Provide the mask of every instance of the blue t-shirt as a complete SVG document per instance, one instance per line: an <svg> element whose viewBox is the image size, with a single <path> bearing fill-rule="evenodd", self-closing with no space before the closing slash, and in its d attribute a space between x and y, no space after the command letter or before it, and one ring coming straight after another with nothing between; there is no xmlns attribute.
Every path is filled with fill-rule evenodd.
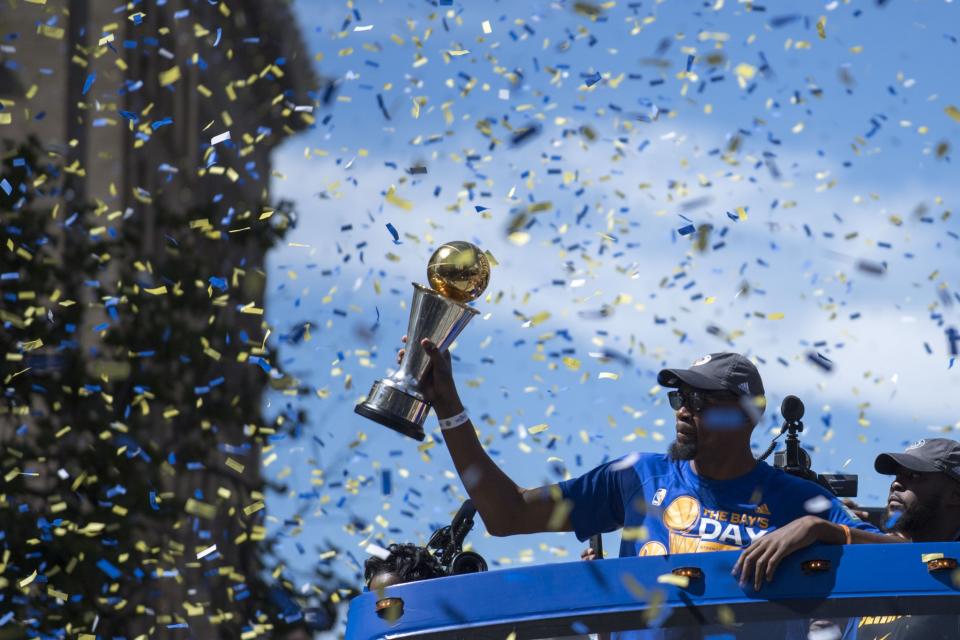
<svg viewBox="0 0 960 640"><path fill-rule="evenodd" d="M859 519L829 491L814 483L786 473L761 461L748 474L729 480L713 480L696 475L687 461L674 461L664 454L634 453L601 465L577 478L561 482L560 487L564 498L572 502L571 522L579 540L584 541L593 535L623 528L619 557L626 557L743 549L754 540L805 515L814 515L854 528L877 532L875 527ZM665 630L614 634L618 638L671 637L671 632ZM806 637L805 625L788 624L789 632L781 625L777 637ZM765 637L764 624L746 626L757 627L735 637Z"/></svg>
<svg viewBox="0 0 960 640"><path fill-rule="evenodd" d="M873 526L859 519L829 491L814 483L786 473L761 461L748 474L729 480L713 480L696 475L687 461L675 461L663 454L640 453L628 455L601 465L577 478L559 483L564 498L572 502L571 521L578 539L583 542L593 535L623 528L619 557L673 554L739 549L771 531L805 515L817 515L830 521L869 531L877 531ZM646 538L639 527L645 527Z"/></svg>

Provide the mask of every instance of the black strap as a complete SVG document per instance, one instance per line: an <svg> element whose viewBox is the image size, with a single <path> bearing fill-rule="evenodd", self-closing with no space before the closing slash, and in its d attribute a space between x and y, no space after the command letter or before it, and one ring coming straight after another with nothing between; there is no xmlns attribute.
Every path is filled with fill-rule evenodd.
<svg viewBox="0 0 960 640"><path fill-rule="evenodd" d="M590 547L593 549L596 555L597 559L603 559L604 555L603 554L602 535L598 533L590 537L589 542Z"/></svg>

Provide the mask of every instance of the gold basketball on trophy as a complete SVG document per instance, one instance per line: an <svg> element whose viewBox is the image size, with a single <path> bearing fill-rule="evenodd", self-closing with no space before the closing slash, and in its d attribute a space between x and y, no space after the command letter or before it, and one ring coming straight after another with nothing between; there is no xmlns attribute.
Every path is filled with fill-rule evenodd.
<svg viewBox="0 0 960 640"><path fill-rule="evenodd" d="M477 246L465 241L453 241L441 245L433 254L428 262L427 273L430 286L437 292L446 297L461 303L469 302L479 297L488 286L490 275L490 266L488 258Z"/></svg>

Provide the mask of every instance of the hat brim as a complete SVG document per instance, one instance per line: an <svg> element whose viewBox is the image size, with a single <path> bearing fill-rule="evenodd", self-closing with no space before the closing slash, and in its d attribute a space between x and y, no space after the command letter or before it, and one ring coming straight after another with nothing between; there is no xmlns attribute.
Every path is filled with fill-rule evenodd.
<svg viewBox="0 0 960 640"><path fill-rule="evenodd" d="M922 473L937 473L942 471L932 463L908 453L883 453L878 455L875 461L875 470L879 473L886 475L895 475L902 468L915 472Z"/></svg>
<svg viewBox="0 0 960 640"><path fill-rule="evenodd" d="M683 383L700 390L709 391L731 391L723 383L693 370L685 369L663 369L658 374L657 379L659 384L664 387L677 388Z"/></svg>

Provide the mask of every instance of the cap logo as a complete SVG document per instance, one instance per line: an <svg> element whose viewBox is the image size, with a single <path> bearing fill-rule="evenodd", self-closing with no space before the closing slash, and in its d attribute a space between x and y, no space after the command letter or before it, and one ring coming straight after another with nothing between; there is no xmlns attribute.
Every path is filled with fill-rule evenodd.
<svg viewBox="0 0 960 640"><path fill-rule="evenodd" d="M698 366L706 364L711 361L712 357L711 355L705 355L694 362L692 366Z"/></svg>
<svg viewBox="0 0 960 640"><path fill-rule="evenodd" d="M921 447L925 445L926 443L926 439L922 439L911 445L904 451L910 451Z"/></svg>
<svg viewBox="0 0 960 640"><path fill-rule="evenodd" d="M749 383L747 382L743 382L738 385L739 389L745 394L750 394Z"/></svg>

